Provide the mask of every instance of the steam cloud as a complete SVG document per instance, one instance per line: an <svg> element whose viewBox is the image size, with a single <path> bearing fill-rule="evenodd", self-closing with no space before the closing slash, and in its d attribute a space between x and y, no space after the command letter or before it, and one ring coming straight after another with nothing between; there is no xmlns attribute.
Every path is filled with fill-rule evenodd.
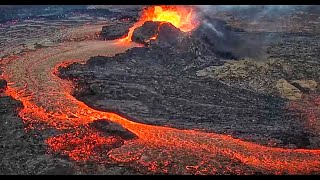
<svg viewBox="0 0 320 180"><path fill-rule="evenodd" d="M320 13L320 5L195 5L199 12L199 16L205 26L207 26L206 31L212 31L210 32L205 32L209 38L215 46L220 51L226 50L238 57L250 57L254 58L263 59L266 57L265 49L263 44L268 43L272 40L274 42L281 40L276 38L271 38L272 35L265 34L255 39L256 38L251 39L243 35L240 36L226 28L223 23L215 23L214 24L215 20L211 20L217 15L223 13L232 14L232 16L240 19L244 19L248 23L259 23L262 18L267 18L276 20L280 16L293 14L299 11L309 12L313 12Z"/></svg>

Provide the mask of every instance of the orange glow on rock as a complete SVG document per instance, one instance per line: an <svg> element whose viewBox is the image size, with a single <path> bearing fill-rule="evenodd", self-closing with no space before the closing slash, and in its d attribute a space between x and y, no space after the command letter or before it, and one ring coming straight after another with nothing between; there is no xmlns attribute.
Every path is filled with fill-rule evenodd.
<svg viewBox="0 0 320 180"><path fill-rule="evenodd" d="M119 145L116 144L121 144L121 139L113 136L109 137L105 137L99 133L92 130L87 127L83 127L85 128L78 129L74 132L70 133L66 133L46 140L46 143L51 147L53 152L59 152L62 154L69 156L72 160L79 161L85 161L89 160L100 161L101 157L106 156L107 150L111 147L115 148Z"/></svg>
<svg viewBox="0 0 320 180"><path fill-rule="evenodd" d="M54 152L66 155L71 159L77 161L95 160L104 162L103 155L118 163L123 163L134 168L143 169L157 173L190 174L210 174L223 173L249 174L253 171L246 168L250 167L263 173L278 174L307 174L320 172L320 150L302 149L289 149L268 147L234 138L230 136L191 130L182 130L173 128L150 125L134 122L114 113L99 111L91 108L71 95L73 88L72 82L58 78L54 73L59 65L66 65L66 57L73 60L69 62L82 61L92 56L98 55L102 52L111 55L127 50L128 48L116 42L86 42L69 47L66 43L64 47L40 49L15 59L5 65L4 76L8 82L6 93L14 98L23 102L24 107L19 114L28 128L36 128L40 122L57 129L68 129L72 131L58 136L49 137L46 142ZM122 146L106 152L102 151L96 152L96 147L103 145L114 147L120 140L115 137L106 137L91 129L82 131L81 127L99 119L106 119L118 123L136 135L137 139L126 140ZM101 51L93 52L91 48L98 43L103 43ZM318 98L315 103L320 103Z"/></svg>
<svg viewBox="0 0 320 180"><path fill-rule="evenodd" d="M304 126L308 129L314 132L316 133L314 134L320 134L320 95L317 93L311 93L309 94L305 94L300 101L294 101L289 103L288 108L289 109L296 111L298 110L300 112L305 116L306 120L304 123Z"/></svg>
<svg viewBox="0 0 320 180"><path fill-rule="evenodd" d="M152 37L151 36L150 40L154 40L158 37L156 35Z"/></svg>
<svg viewBox="0 0 320 180"><path fill-rule="evenodd" d="M141 26L147 21L153 21L166 22L170 23L181 30L181 31L186 32L192 31L194 29L198 26L198 22L194 19L195 15L191 7L185 6L151 6L144 10L142 15L138 22L135 23L134 26L129 29L129 32L127 36L121 39L120 40L120 41L125 42L125 41L130 42L132 36L135 29ZM156 36L154 36L153 39L156 39Z"/></svg>

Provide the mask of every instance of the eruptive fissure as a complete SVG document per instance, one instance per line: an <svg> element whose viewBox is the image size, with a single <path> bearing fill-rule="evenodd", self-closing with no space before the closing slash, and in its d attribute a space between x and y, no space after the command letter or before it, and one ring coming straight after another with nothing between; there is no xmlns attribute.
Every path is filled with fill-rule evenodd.
<svg viewBox="0 0 320 180"><path fill-rule="evenodd" d="M230 173L243 174L252 173L252 168L264 173L279 173L302 174L320 172L320 150L288 149L267 147L253 143L240 140L227 135L201 132L193 130L181 130L173 128L156 126L134 122L114 113L98 111L89 107L72 96L73 85L70 81L61 79L56 76L57 68L67 62L83 62L91 56L102 55L111 56L123 52L132 47L139 46L134 43L123 44L117 41L90 41L74 43L73 42L65 43L64 46L41 49L21 56L7 63L4 69L5 77L8 82L7 94L23 102L24 107L19 114L30 128L41 122L58 129L74 129L97 120L106 119L118 123L136 135L136 139L126 140L122 146L103 153L116 162L121 163L138 164L138 167L146 167L149 171L165 173L186 173L201 174ZM115 137L103 137L100 133L89 130L79 137L80 132L69 133L48 138L46 142L53 151L68 155L71 159L79 161L89 160L98 155L93 152L95 146L107 144L112 145L119 140ZM182 14L167 7L157 6L146 9L146 12L154 12L154 14L147 13L130 31L126 39L130 39L134 29L148 20L170 22L183 31L189 31L196 27L189 23L192 11L183 10ZM238 163L237 167L232 163ZM181 18L186 18L182 22ZM98 157L93 159L100 160Z"/></svg>

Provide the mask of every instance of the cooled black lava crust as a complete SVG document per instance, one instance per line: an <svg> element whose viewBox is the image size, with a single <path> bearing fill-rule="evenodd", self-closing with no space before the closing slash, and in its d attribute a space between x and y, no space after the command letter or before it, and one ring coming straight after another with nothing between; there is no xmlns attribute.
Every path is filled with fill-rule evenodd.
<svg viewBox="0 0 320 180"><path fill-rule="evenodd" d="M160 28L158 39L148 47L134 48L114 57L92 57L85 65L73 64L65 68L60 68L60 77L74 80L77 85L74 95L79 99L95 109L116 112L125 116L134 121L149 124L174 127L181 129L198 129L212 132L230 134L237 137L246 139L268 145L271 139L276 142L276 146L292 144L298 147L305 147L309 145L308 132L302 127L301 116L297 117L296 113L285 109L285 100L280 98L247 90L229 86L217 80L196 76L196 71L212 65L223 65L225 58L239 58L231 51L222 51L216 47L225 39L210 41L204 32L205 27L201 27L190 35L175 34L179 40L172 40L172 36L167 33L161 34ZM233 38L235 46L245 42L231 30L224 29L229 38ZM168 24L162 31L167 32L171 28ZM232 50L233 46L227 49Z"/></svg>

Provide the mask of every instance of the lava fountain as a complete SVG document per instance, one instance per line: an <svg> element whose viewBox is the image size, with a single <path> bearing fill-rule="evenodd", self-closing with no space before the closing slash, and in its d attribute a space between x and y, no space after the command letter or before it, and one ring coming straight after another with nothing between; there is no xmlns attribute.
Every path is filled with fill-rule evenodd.
<svg viewBox="0 0 320 180"><path fill-rule="evenodd" d="M138 22L135 23L134 26L129 29L129 32L127 36L119 40L125 42L130 42L132 36L135 29L141 26L147 21L153 21L166 22L170 23L181 30L181 31L186 32L192 31L194 29L199 25L199 22L194 18L196 17L192 7L188 6L166 6L162 5L164 6L151 6L145 9L142 14ZM155 37L151 38L155 40Z"/></svg>

